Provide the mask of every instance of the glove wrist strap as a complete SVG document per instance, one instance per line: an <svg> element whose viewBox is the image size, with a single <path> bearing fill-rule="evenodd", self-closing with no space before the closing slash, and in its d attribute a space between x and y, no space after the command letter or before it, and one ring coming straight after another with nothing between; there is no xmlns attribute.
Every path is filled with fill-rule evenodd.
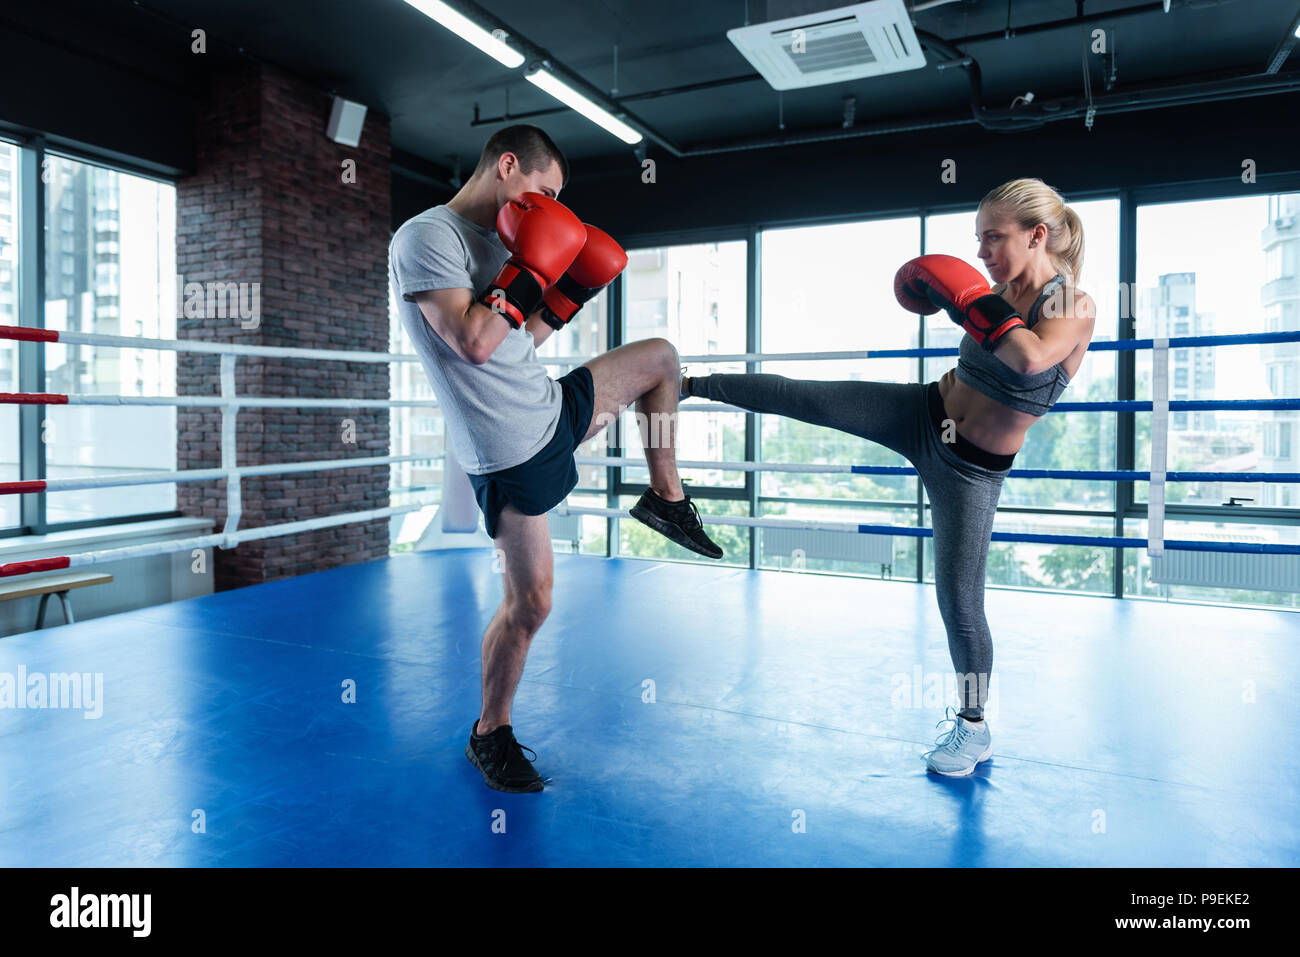
<svg viewBox="0 0 1300 957"><path fill-rule="evenodd" d="M587 287L576 281L567 271L546 292L547 307L543 313L543 318L555 329L560 329L581 309L584 304L592 299L604 287Z"/></svg>
<svg viewBox="0 0 1300 957"><path fill-rule="evenodd" d="M512 262L507 262L489 287L479 296L478 301L501 315L516 329L521 327L528 317L542 305L544 290L530 270L518 266Z"/></svg>
<svg viewBox="0 0 1300 957"><path fill-rule="evenodd" d="M967 331L987 350L993 350L1004 336L1018 326L1024 326L1022 318L1016 309L999 295L990 293L976 299L967 309Z"/></svg>

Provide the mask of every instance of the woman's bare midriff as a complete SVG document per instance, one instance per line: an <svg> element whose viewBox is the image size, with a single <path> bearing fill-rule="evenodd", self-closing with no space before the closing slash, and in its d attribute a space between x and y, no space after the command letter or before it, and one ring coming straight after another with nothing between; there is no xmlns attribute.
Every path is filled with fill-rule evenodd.
<svg viewBox="0 0 1300 957"><path fill-rule="evenodd" d="M1027 430L1039 419L1035 416L1015 410L973 389L956 378L955 368L945 373L938 381L939 389L944 402L945 415L953 420L957 433L975 446L994 454L1015 454L1022 447Z"/></svg>

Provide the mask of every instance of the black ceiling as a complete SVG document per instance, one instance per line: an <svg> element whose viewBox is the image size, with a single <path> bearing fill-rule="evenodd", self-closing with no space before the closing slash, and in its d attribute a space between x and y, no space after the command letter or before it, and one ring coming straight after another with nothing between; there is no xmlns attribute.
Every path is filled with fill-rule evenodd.
<svg viewBox="0 0 1300 957"><path fill-rule="evenodd" d="M275 64L391 117L393 147L450 169L456 160L471 165L493 125L472 126L475 105L487 117L546 109L556 105L514 71L506 69L398 0L44 0L25 5L9 4L0 16L11 37L41 41L135 73L145 81L182 90L194 75L196 59L188 53L189 31L198 26L208 33L210 58L243 55ZM924 70L783 94L781 101L725 37L726 30L745 23L746 0L486 0L478 10L549 53L596 89L626 97L680 86L748 76L752 79L675 95L624 100L625 108L684 150L746 137L777 135L779 108L787 133L839 127L845 95L856 96L856 123L968 114L970 97L963 69L937 70L938 56ZM1083 15L1110 29L1117 91L1133 90L1164 82L1261 72L1300 7L1300 0L1173 0L1170 14L1152 0L958 0L915 13L916 27L948 41L979 61L987 106L1004 109L1016 95L1032 90L1041 100L1081 96L1083 27L1076 23L1047 31L1025 28ZM628 148L572 111L560 110L536 118L575 160L627 159ZM1102 65L1094 59L1093 94L1105 93ZM1300 72L1300 51L1282 67L1288 75Z"/></svg>

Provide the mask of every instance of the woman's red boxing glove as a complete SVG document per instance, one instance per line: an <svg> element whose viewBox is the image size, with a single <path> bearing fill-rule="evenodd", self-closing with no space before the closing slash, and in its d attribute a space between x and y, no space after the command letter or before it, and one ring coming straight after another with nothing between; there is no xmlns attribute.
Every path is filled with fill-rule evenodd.
<svg viewBox="0 0 1300 957"><path fill-rule="evenodd" d="M900 304L910 312L929 315L942 309L980 345L991 352L1013 328L1025 326L1022 317L1005 299L993 293L984 277L967 263L955 257L938 254L932 254L913 259L899 269L895 278L895 295Z"/></svg>

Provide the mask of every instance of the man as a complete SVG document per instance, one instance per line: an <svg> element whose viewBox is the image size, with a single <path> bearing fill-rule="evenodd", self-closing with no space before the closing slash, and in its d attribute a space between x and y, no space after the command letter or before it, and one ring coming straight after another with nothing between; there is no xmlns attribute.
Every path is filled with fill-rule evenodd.
<svg viewBox="0 0 1300 957"><path fill-rule="evenodd" d="M556 200L568 179L568 162L548 136L536 126L520 125L500 130L487 141L472 177L446 205L431 208L401 225L390 246L390 271L401 317L443 410L448 445L469 475L490 536L503 557L504 598L482 639L482 709L465 752L490 787L507 792L541 791L544 782L515 739L509 710L531 641L550 612L554 563L546 513L567 496L579 481L573 451L635 402L652 482L630 514L677 543L714 559L723 552L704 532L697 509L682 489L675 461L675 426L680 384L677 350L665 339L644 340L614 349L553 381L539 360L535 348L621 272L627 256L610 237L580 221Z"/></svg>

